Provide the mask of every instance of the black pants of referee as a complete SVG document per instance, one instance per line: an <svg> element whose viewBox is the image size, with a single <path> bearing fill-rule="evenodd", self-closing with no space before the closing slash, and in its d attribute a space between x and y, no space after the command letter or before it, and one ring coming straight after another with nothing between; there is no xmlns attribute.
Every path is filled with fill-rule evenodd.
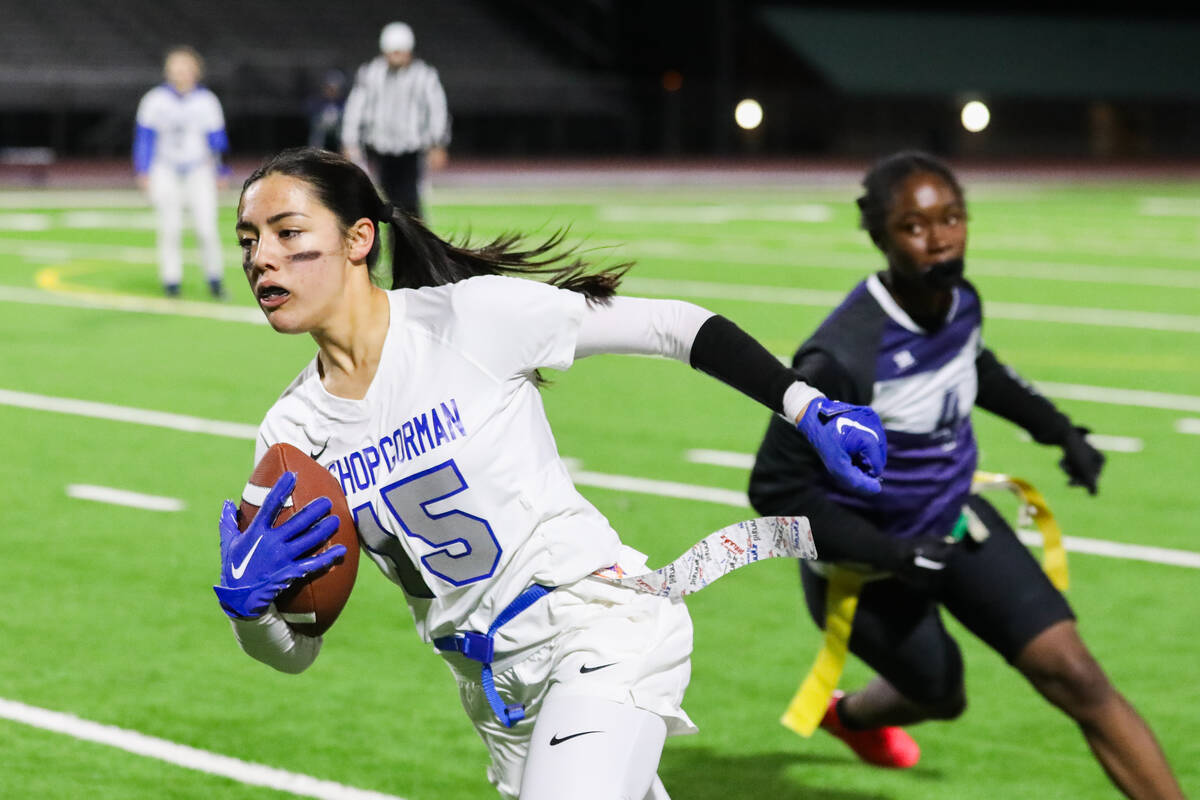
<svg viewBox="0 0 1200 800"><path fill-rule="evenodd" d="M1003 517L984 498L973 495L967 503L990 533L982 544L961 543L948 565L939 591L934 596L892 577L865 583L860 593L848 649L865 662L909 700L924 705L939 705L958 695L963 684L963 663L960 649L943 624L939 609L943 607L1012 665L1028 643L1053 624L1075 617L1064 596L1058 591ZM826 581L802 561L800 569L806 602L811 615L820 627L824 626Z"/></svg>
<svg viewBox="0 0 1200 800"><path fill-rule="evenodd" d="M368 157L386 199L413 217L422 218L422 211L419 190L423 172L424 152L416 152L397 154L386 154L368 149Z"/></svg>

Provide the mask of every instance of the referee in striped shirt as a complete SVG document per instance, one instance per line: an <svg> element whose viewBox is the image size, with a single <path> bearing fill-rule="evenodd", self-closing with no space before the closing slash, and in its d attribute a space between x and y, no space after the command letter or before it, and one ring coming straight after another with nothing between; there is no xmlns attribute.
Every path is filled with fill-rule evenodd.
<svg viewBox="0 0 1200 800"><path fill-rule="evenodd" d="M413 58L414 35L411 27L402 22L391 22L381 30L380 55L360 67L345 106L342 129L343 151L348 158L369 168L389 201L417 218L422 216L419 189L425 161L432 170L442 169L447 160L446 147L450 139L450 124L445 94L435 69L422 60Z"/></svg>

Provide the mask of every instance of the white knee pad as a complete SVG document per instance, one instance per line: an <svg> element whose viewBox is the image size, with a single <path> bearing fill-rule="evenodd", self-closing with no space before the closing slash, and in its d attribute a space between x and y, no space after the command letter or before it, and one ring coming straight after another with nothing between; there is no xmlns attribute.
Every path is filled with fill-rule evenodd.
<svg viewBox="0 0 1200 800"><path fill-rule="evenodd" d="M665 721L655 714L632 705L579 695L560 695L551 690L538 716L532 733L522 777L521 800L560 800L567 797L577 800L669 800L656 774L667 730Z"/></svg>

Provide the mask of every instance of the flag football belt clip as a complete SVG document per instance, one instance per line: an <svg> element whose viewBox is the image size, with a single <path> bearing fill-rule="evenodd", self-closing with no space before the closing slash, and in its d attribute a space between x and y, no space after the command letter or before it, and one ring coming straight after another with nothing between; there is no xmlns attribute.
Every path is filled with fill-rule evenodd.
<svg viewBox="0 0 1200 800"><path fill-rule="evenodd" d="M487 700L495 715L505 727L511 727L525 717L524 705L520 704L505 705L495 687L491 664L494 656L494 636L498 630L540 599L551 592L554 588L535 584L522 592L496 617L485 634L472 631L461 632L450 636L434 638L433 643L438 650L445 652L458 652L467 658L481 663L481 683Z"/></svg>

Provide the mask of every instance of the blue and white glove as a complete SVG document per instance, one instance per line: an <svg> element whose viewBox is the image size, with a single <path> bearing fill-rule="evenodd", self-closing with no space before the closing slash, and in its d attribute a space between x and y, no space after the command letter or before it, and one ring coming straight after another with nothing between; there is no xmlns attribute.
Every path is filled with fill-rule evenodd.
<svg viewBox="0 0 1200 800"><path fill-rule="evenodd" d="M329 515L333 505L328 498L316 498L278 526L271 526L295 486L296 473L285 472L267 495L260 509L244 533L238 529L237 508L231 500L225 500L219 523L221 554L221 583L213 587L225 613L232 618L256 618L262 615L278 595L294 581L326 568L345 555L347 549L340 544L307 558L302 557L328 540L338 530L339 518Z"/></svg>
<svg viewBox="0 0 1200 800"><path fill-rule="evenodd" d="M796 427L811 443L834 480L843 487L861 494L878 494L882 489L880 480L887 457L887 444L882 425L876 412L871 408L820 398L810 401Z"/></svg>

